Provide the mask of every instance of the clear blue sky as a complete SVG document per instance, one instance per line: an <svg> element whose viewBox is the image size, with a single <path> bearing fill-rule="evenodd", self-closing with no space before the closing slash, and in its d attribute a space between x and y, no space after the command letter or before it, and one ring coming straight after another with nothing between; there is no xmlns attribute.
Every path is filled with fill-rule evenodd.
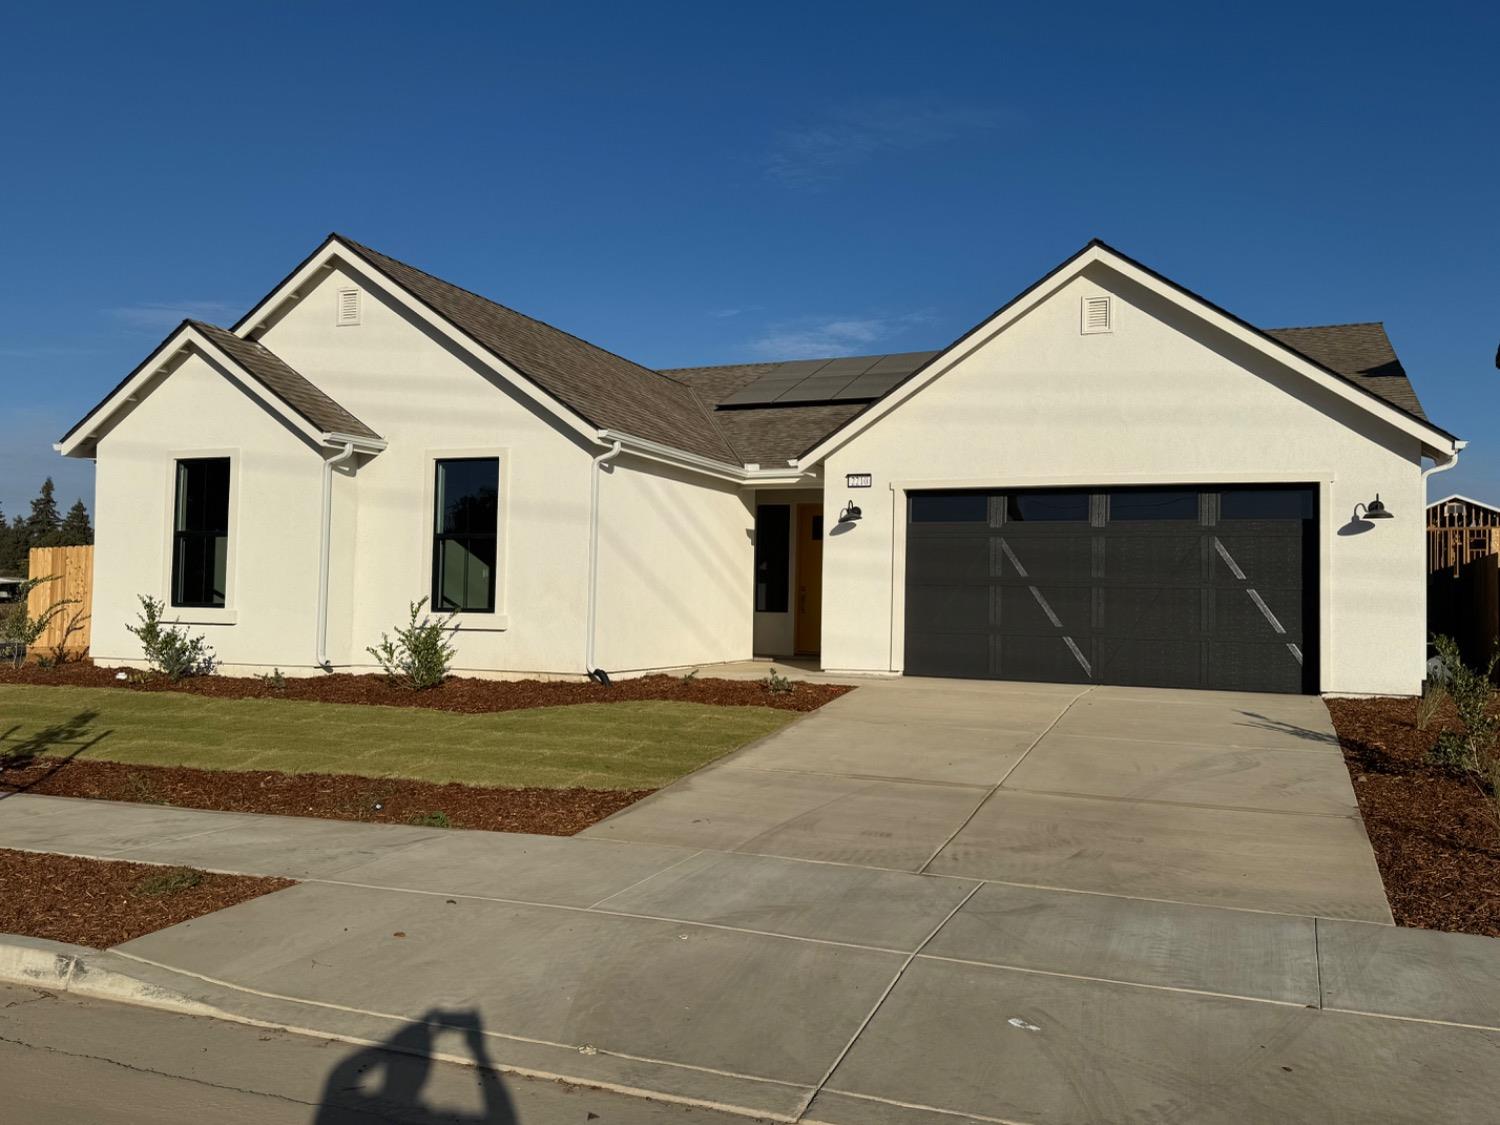
<svg viewBox="0 0 1500 1125"><path fill-rule="evenodd" d="M1500 331L1500 10L1488 4L1387 6L920 3L337 4L13 4L0 48L0 501L13 516L52 472L64 505L92 495L92 465L58 459L49 446L186 314L230 324L334 228L652 366L917 349L945 344L1096 234L1254 323L1269 326L1383 319L1434 420L1473 441L1461 467L1434 484L1500 500L1500 375L1493 362Z"/></svg>

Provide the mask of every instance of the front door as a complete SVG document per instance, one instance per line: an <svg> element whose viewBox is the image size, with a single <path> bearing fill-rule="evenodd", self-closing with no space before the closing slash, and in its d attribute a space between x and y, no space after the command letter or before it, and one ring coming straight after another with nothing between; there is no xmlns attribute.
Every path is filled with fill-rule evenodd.
<svg viewBox="0 0 1500 1125"><path fill-rule="evenodd" d="M823 517L821 505L806 504L797 506L797 533L795 545L796 570L795 635L795 649L798 654L812 655L820 652L821 636L821 587L823 548Z"/></svg>

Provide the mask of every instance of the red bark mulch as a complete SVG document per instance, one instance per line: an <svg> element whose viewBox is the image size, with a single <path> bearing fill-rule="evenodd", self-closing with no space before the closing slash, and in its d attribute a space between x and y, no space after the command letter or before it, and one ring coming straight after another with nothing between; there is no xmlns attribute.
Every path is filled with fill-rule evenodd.
<svg viewBox="0 0 1500 1125"><path fill-rule="evenodd" d="M0 933L16 934L100 948L106 948L295 884L293 880L209 873L186 868L0 849Z"/></svg>
<svg viewBox="0 0 1500 1125"><path fill-rule="evenodd" d="M310 677L286 677L278 684L257 677L221 676L194 677L176 683L140 670L103 667L84 661L48 668L30 664L18 668L0 667L0 684L105 687L137 691L176 691L217 698L270 698L321 702L428 708L466 713L483 713L575 704L651 700L680 701L722 706L760 706L802 712L812 711L853 689L846 685L793 681L788 691L772 692L760 680L735 680L695 676L691 679L661 674L618 680L608 687L587 681L496 680L453 676L438 686L418 693L390 683L382 675L337 673ZM129 678L115 679L122 670Z"/></svg>
<svg viewBox="0 0 1500 1125"><path fill-rule="evenodd" d="M1396 922L1400 925L1500 937L1500 832L1495 805L1475 779L1429 764L1427 754L1444 724L1458 725L1449 701L1423 732L1415 728L1415 699L1329 699L1328 704Z"/></svg>
<svg viewBox="0 0 1500 1125"><path fill-rule="evenodd" d="M222 811L248 812L380 823L412 824L566 836L573 834L650 794L653 790L595 790L579 788L493 788L400 779L379 779L353 775L287 774L270 771L228 771L137 765L100 761L41 757L0 771L0 791L157 804Z"/></svg>

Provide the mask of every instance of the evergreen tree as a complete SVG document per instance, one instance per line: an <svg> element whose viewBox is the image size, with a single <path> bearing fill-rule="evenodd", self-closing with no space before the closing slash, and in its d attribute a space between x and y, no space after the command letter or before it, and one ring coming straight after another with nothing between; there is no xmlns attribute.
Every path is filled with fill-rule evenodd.
<svg viewBox="0 0 1500 1125"><path fill-rule="evenodd" d="M62 521L57 534L57 545L64 546L92 545L94 537L88 512L81 498L75 502Z"/></svg>
<svg viewBox="0 0 1500 1125"><path fill-rule="evenodd" d="M57 538L61 523L61 518L54 495L55 487L50 475L44 482L38 495L31 503L31 514L26 521L24 537L26 549L57 545Z"/></svg>
<svg viewBox="0 0 1500 1125"><path fill-rule="evenodd" d="M7 576L15 576L20 574L19 564L15 556L15 532L7 521L2 510L0 510L0 575Z"/></svg>

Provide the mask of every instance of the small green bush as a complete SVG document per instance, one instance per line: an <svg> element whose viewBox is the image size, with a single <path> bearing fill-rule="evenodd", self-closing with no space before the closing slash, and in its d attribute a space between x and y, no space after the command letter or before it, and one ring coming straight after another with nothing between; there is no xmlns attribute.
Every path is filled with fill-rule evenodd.
<svg viewBox="0 0 1500 1125"><path fill-rule="evenodd" d="M1462 729L1445 729L1439 735L1429 755L1434 763L1448 768L1482 775L1488 773L1500 734L1500 716L1495 715L1496 690L1491 678L1500 656L1500 652L1492 654L1484 669L1470 668L1463 660L1457 644L1451 637L1440 636L1433 638L1442 664L1442 684L1448 696L1452 698Z"/></svg>
<svg viewBox="0 0 1500 1125"><path fill-rule="evenodd" d="M286 688L286 677L278 667L273 667L272 672L258 675L258 679L270 690L279 694L284 692Z"/></svg>
<svg viewBox="0 0 1500 1125"><path fill-rule="evenodd" d="M138 625L127 625L126 629L140 641L146 661L151 668L175 682L189 677L211 675L217 667L217 658L203 636L191 634L179 624L171 624L164 621L165 606L161 601L148 595L138 595L141 608Z"/></svg>
<svg viewBox="0 0 1500 1125"><path fill-rule="evenodd" d="M1427 689L1418 701L1416 707L1415 725L1417 730L1422 731L1426 730L1447 698L1446 690L1441 682L1433 682L1428 685Z"/></svg>
<svg viewBox="0 0 1500 1125"><path fill-rule="evenodd" d="M9 659L14 666L20 666L25 660L29 650L48 629L54 619L66 612L69 606L77 604L78 599L65 599L55 602L36 617L31 617L28 605L31 592L47 583L58 580L56 575L25 579L17 588L14 602L0 608L0 658ZM63 642L78 631L87 617L80 610L75 612L65 631ZM44 658L48 663L64 651L61 641L50 656Z"/></svg>
<svg viewBox="0 0 1500 1125"><path fill-rule="evenodd" d="M439 685L448 675L455 649L448 644L446 636L454 616L436 620L421 614L428 600L424 597L411 605L408 626L395 628L395 641L383 633L380 645L367 647L389 681L415 691L428 689Z"/></svg>
<svg viewBox="0 0 1500 1125"><path fill-rule="evenodd" d="M791 679L778 673L773 667L764 678L760 681L770 694L789 694L794 690L795 684Z"/></svg>
<svg viewBox="0 0 1500 1125"><path fill-rule="evenodd" d="M202 872L186 867L174 867L146 877L135 886L134 893L142 897L151 897L176 893L196 887L202 883L204 877Z"/></svg>
<svg viewBox="0 0 1500 1125"><path fill-rule="evenodd" d="M424 813L413 813L407 820L408 824L421 827L446 828L452 827L450 821L444 812L438 810Z"/></svg>

